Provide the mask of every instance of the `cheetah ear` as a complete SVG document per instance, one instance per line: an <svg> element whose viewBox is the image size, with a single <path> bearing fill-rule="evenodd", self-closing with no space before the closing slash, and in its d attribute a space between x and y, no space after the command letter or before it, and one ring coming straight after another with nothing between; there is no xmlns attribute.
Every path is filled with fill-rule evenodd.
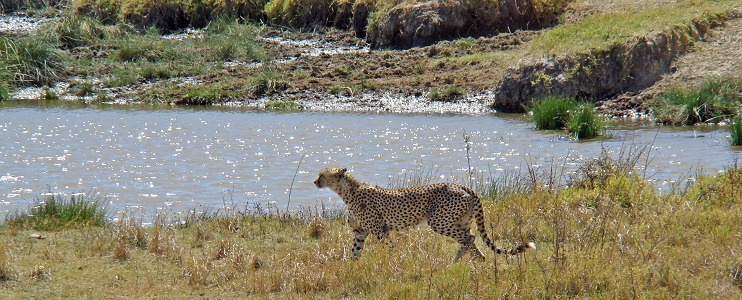
<svg viewBox="0 0 742 300"><path fill-rule="evenodd" d="M344 168L339 171L339 176L343 176L347 171L347 168Z"/></svg>

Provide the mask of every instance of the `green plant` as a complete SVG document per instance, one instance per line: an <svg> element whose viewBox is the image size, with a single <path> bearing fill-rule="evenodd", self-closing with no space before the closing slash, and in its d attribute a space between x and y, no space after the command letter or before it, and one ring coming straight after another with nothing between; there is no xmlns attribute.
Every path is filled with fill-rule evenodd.
<svg viewBox="0 0 742 300"><path fill-rule="evenodd" d="M41 96L42 100L59 100L59 96L54 89L48 87L45 87L41 90L43 91Z"/></svg>
<svg viewBox="0 0 742 300"><path fill-rule="evenodd" d="M94 92L94 90L92 82L88 81L82 81L80 82L73 82L70 84L70 88L75 96L82 97L92 95Z"/></svg>
<svg viewBox="0 0 742 300"><path fill-rule="evenodd" d="M280 111L287 112L298 111L302 108L300 108L299 104L293 101L282 101L278 100L276 101L272 101L266 102L264 106L266 110L275 111Z"/></svg>
<svg viewBox="0 0 742 300"><path fill-rule="evenodd" d="M574 110L577 105L573 98L565 97L554 97L552 96L536 102L531 105L529 109L532 113L532 117L537 129L546 130L558 130L566 127L567 120L569 116L569 111Z"/></svg>
<svg viewBox="0 0 742 300"><path fill-rule="evenodd" d="M0 102L5 101L10 99L10 94L11 88L4 80L0 79L1 80L0 83Z"/></svg>
<svg viewBox="0 0 742 300"><path fill-rule="evenodd" d="M66 53L54 47L49 43L41 39L30 37L18 37L0 36L0 59L3 63L0 67L0 72L13 75L11 83L18 85L49 85L57 81L63 77L63 71L66 65Z"/></svg>
<svg viewBox="0 0 742 300"><path fill-rule="evenodd" d="M261 73L254 77L252 81L252 92L254 96L259 96L269 95L282 90L288 88L288 82L277 72L269 68L264 68Z"/></svg>
<svg viewBox="0 0 742 300"><path fill-rule="evenodd" d="M40 35L49 40L55 41L64 49L71 49L83 46L94 46L99 44L104 37L104 31L101 24L96 20L80 14L71 13L67 13L55 19L47 24L38 31Z"/></svg>
<svg viewBox="0 0 742 300"><path fill-rule="evenodd" d="M605 125L601 118L595 113L593 105L588 103L583 103L578 106L569 112L566 123L566 127L568 131L579 139L591 139L603 134L605 130Z"/></svg>
<svg viewBox="0 0 742 300"><path fill-rule="evenodd" d="M742 117L738 116L732 120L732 121L729 127L730 137L730 141L733 146L742 146Z"/></svg>
<svg viewBox="0 0 742 300"><path fill-rule="evenodd" d="M432 101L454 101L465 94L459 87L451 86L441 90L435 90L429 93L428 98Z"/></svg>
<svg viewBox="0 0 742 300"><path fill-rule="evenodd" d="M689 89L679 88L673 88L658 95L649 103L657 122L673 125L693 125L699 123L717 123L728 119L733 116L737 115L739 106L742 102L742 79L736 78L716 78L705 81L698 87Z"/></svg>
<svg viewBox="0 0 742 300"><path fill-rule="evenodd" d="M176 104L199 105L209 105L222 102L226 100L227 96L221 87L217 86L197 86L197 87L189 89L181 98Z"/></svg>
<svg viewBox="0 0 742 300"><path fill-rule="evenodd" d="M7 222L11 227L30 228L38 230L52 231L76 227L93 226L103 226L106 222L106 214L105 201L97 194L91 198L83 193L71 195L67 201L62 195L50 193L45 194L42 199L36 198L28 213L21 213L17 212L9 216Z"/></svg>

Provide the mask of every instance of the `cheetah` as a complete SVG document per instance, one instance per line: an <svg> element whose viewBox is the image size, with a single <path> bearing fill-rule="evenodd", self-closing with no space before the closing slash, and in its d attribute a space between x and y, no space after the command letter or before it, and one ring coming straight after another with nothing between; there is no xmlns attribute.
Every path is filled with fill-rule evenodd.
<svg viewBox="0 0 742 300"><path fill-rule="evenodd" d="M386 189L361 182L350 175L345 168L324 168L314 182L317 188L330 188L342 198L349 210L348 222L355 235L352 251L353 258L359 258L363 249L366 237L372 232L381 242L387 238L391 230L398 230L427 223L434 232L456 239L461 246L453 261L457 261L468 252L475 258L484 259L483 255L474 243L475 238L470 231L470 223L472 218L476 220L479 233L487 246L497 254L505 253L515 255L535 247L534 243L530 242L509 250L498 249L489 238L485 230L482 203L474 191L470 188L463 185L451 183L439 183L409 188L393 189Z"/></svg>

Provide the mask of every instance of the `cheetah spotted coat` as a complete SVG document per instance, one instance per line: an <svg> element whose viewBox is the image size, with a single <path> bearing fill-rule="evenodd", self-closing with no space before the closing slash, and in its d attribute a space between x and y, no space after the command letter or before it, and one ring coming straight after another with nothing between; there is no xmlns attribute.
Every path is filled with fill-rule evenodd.
<svg viewBox="0 0 742 300"><path fill-rule="evenodd" d="M365 240L370 232L380 240L386 239L390 231L402 229L421 224L427 223L433 231L457 240L461 246L455 258L456 261L468 252L479 259L484 257L474 243L475 238L470 231L471 220L475 219L479 233L487 246L497 253L519 254L530 248L536 248L533 243L524 244L510 250L498 249L486 234L482 205L480 200L471 188L459 184L447 183L439 183L410 188L396 189L387 189L368 185L356 179L347 173L347 169L327 168L321 171L314 182L317 188L330 188L342 198L350 212L349 223L355 234L352 252L355 259L360 256Z"/></svg>

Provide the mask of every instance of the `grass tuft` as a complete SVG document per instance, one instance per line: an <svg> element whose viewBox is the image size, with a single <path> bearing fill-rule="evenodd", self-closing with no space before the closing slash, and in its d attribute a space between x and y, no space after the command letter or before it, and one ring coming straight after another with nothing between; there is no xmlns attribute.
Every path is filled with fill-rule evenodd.
<svg viewBox="0 0 742 300"><path fill-rule="evenodd" d="M673 125L692 125L700 123L718 123L729 119L739 114L739 108L742 103L742 79L736 78L717 78L708 80L698 87L689 89L679 88L673 88L656 96L649 104L658 123Z"/></svg>
<svg viewBox="0 0 742 300"><path fill-rule="evenodd" d="M600 117L595 113L593 105L589 103L583 103L570 112L566 122L566 129L578 139L591 139L602 135L605 131L605 124Z"/></svg>
<svg viewBox="0 0 742 300"><path fill-rule="evenodd" d="M730 137L730 141L733 147L734 146L742 146L742 117L738 116L732 120L732 121L729 127Z"/></svg>
<svg viewBox="0 0 742 300"><path fill-rule="evenodd" d="M291 112L300 111L301 109L300 105L297 103L293 101L287 101L275 100L277 101L272 101L266 102L264 106L266 110L272 111Z"/></svg>
<svg viewBox="0 0 742 300"><path fill-rule="evenodd" d="M65 52L58 49L44 40L31 37L16 37L0 36L0 59L3 63L0 67L0 72L7 74L11 74L12 78L11 82L15 85L25 86L30 85L50 85L56 82L64 76L63 71L66 66L66 56Z"/></svg>
<svg viewBox="0 0 742 300"><path fill-rule="evenodd" d="M95 195L92 199L84 193L70 195L69 200L58 194L48 193L41 199L36 198L28 213L16 213L9 216L7 223L13 227L28 228L39 230L52 231L91 226L102 226L106 224L106 213L103 199L99 195Z"/></svg>
<svg viewBox="0 0 742 300"><path fill-rule="evenodd" d="M464 92L458 87L452 86L446 88L442 90L435 90L429 93L428 98L432 101L442 101L451 102L456 100L463 96Z"/></svg>
<svg viewBox="0 0 742 300"><path fill-rule="evenodd" d="M544 130L557 130L565 128L569 113L569 111L573 110L577 105L573 98L565 97L547 97L541 101L535 102L529 109L532 113L532 117L537 129Z"/></svg>

